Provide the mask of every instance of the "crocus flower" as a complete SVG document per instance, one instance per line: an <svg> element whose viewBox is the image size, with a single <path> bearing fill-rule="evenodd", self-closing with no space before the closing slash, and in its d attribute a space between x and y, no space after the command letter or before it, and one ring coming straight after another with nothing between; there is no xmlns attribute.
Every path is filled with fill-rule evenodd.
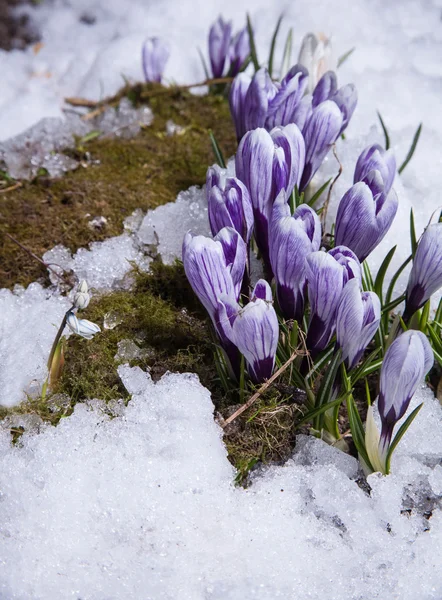
<svg viewBox="0 0 442 600"><path fill-rule="evenodd" d="M73 303L75 308L82 310L86 308L89 304L90 300L90 296L88 292L88 287L87 283L84 279L80 284L77 291L74 296L74 300Z"/></svg>
<svg viewBox="0 0 442 600"><path fill-rule="evenodd" d="M328 100L314 108L303 129L303 134L305 141L305 165L300 184L300 191L306 190L305 189L320 166L326 155L339 136L343 122L343 117L340 110L335 102Z"/></svg>
<svg viewBox="0 0 442 600"><path fill-rule="evenodd" d="M328 71L323 75L313 91L312 100L312 106L316 107L323 102L330 100L334 102L338 107L342 116L342 122L339 135L346 129L356 107L357 101L357 90L353 84L347 84L338 89L337 86L337 79L336 74L332 71Z"/></svg>
<svg viewBox="0 0 442 600"><path fill-rule="evenodd" d="M208 42L209 50L209 55L213 77L216 78L222 77L227 57L228 57L230 47L232 32L232 26L231 22L225 22L220 15L210 29Z"/></svg>
<svg viewBox="0 0 442 600"><path fill-rule="evenodd" d="M153 36L145 41L142 50L142 66L146 82L152 82L161 83L162 78L165 66L169 58L170 52L168 44L163 40Z"/></svg>
<svg viewBox="0 0 442 600"><path fill-rule="evenodd" d="M71 330L76 334L87 339L92 339L95 334L101 331L100 327L94 323L85 319L78 319L73 312L69 312L66 323Z"/></svg>
<svg viewBox="0 0 442 600"><path fill-rule="evenodd" d="M321 227L319 218L316 212L304 203L297 208L292 216L283 192L281 192L275 201L273 208L269 242L270 250L270 259L277 286L276 288L279 305L285 319L294 319L301 323L304 312L306 285L305 258L312 252L319 250L321 239Z"/></svg>
<svg viewBox="0 0 442 600"><path fill-rule="evenodd" d="M337 345L342 351L342 358L349 370L353 369L359 361L364 351L373 337L379 326L381 314L381 306L379 298L374 292L361 292L358 280L353 278L347 282L342 291L336 317L336 333Z"/></svg>
<svg viewBox="0 0 442 600"><path fill-rule="evenodd" d="M224 313L224 321L231 323L230 339L243 355L246 361L249 374L254 383L261 383L272 376L279 334L279 329L277 317L271 301L272 296L270 287L266 281L259 279L251 296L251 301L235 315L230 308L231 319L228 312Z"/></svg>
<svg viewBox="0 0 442 600"><path fill-rule="evenodd" d="M235 77L246 60L250 53L250 44L248 30L246 27L236 34L231 43L229 54L230 58L230 65L229 74L231 77Z"/></svg>
<svg viewBox="0 0 442 600"><path fill-rule="evenodd" d="M356 279L359 287L361 278L360 266L356 256L348 248L338 247L327 253L321 251L313 252L306 257L306 273L308 285L308 294L311 312L306 344L313 358L320 352L326 348L332 337L336 326L336 315L343 288L350 279Z"/></svg>
<svg viewBox="0 0 442 600"><path fill-rule="evenodd" d="M268 229L272 212L273 203L281 189L285 190L286 198L290 195L295 185L299 183L304 163L304 141L301 133L295 124L279 128L275 128L269 134L264 128L259 128L246 134L241 141L236 156L235 164L237 177L244 183L249 192L252 204L255 221L255 238L267 268L270 268L268 241Z"/></svg>
<svg viewBox="0 0 442 600"><path fill-rule="evenodd" d="M425 335L421 331L409 330L403 333L391 344L386 353L381 367L378 406L382 424L379 449L381 457L385 459L392 436L394 426L403 416L407 410L411 399L420 383L433 365L434 357L431 347Z"/></svg>
<svg viewBox="0 0 442 600"><path fill-rule="evenodd" d="M361 181L365 181L365 178L369 175L371 171L378 171L383 183L383 193L388 194L393 184L396 172L396 162L392 150L386 150L377 143L366 148L360 155L357 161L354 174L354 183Z"/></svg>
<svg viewBox="0 0 442 600"><path fill-rule="evenodd" d="M261 68L254 74L253 78L241 73L233 81L229 98L230 109L235 124L238 140L240 140L246 132L261 127L270 130L276 126L284 126L295 122L301 129L304 124L307 112L307 106L302 102L307 84L308 74L305 68L300 65L294 65L281 82L273 82L266 68Z"/></svg>
<svg viewBox="0 0 442 600"><path fill-rule="evenodd" d="M240 295L247 257L247 247L239 232L230 227L223 227L214 238L215 242L221 243L227 268L230 272L233 282L235 298L238 300Z"/></svg>
<svg viewBox="0 0 442 600"><path fill-rule="evenodd" d="M206 192L208 204L208 213L211 230L214 236L224 227L231 227L239 233L247 244L250 240L253 229L253 211L249 193L246 187L238 178L234 177L228 178L223 182L221 177L217 177L217 172L211 167L208 171L206 181Z"/></svg>
<svg viewBox="0 0 442 600"><path fill-rule="evenodd" d="M348 190L339 203L336 219L335 242L340 245L345 245L353 250L362 263L367 257L386 235L396 215L398 204L396 193L392 189L388 195L384 191L384 185L379 171L372 170L364 178L365 182L359 182L355 184Z"/></svg>
<svg viewBox="0 0 442 600"><path fill-rule="evenodd" d="M442 287L442 222L438 222L427 227L418 245L413 261L413 265L409 277L406 293L406 305L403 317L407 322L415 312L424 305L431 296L433 294Z"/></svg>
<svg viewBox="0 0 442 600"><path fill-rule="evenodd" d="M336 69L336 62L333 57L332 46L330 40L322 34L316 35L312 33L308 33L303 39L298 58L298 63L306 67L309 73L309 81L308 92L312 92L325 72Z"/></svg>

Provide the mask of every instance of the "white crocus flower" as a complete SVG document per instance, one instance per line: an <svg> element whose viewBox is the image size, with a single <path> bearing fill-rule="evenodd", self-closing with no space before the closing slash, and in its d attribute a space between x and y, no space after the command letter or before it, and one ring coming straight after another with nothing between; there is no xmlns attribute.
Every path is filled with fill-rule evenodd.
<svg viewBox="0 0 442 600"><path fill-rule="evenodd" d="M312 93L316 85L326 71L335 71L337 67L336 62L333 56L331 41L322 33L316 35L312 33L307 33L303 39L298 58L298 63L307 68L309 72L308 88L308 92Z"/></svg>
<svg viewBox="0 0 442 600"><path fill-rule="evenodd" d="M71 330L76 334L87 339L92 339L95 334L101 331L100 327L92 322L85 319L78 319L73 312L70 312L67 318L66 323Z"/></svg>
<svg viewBox="0 0 442 600"><path fill-rule="evenodd" d="M85 309L88 305L90 301L90 296L88 292L88 287L87 283L84 279L80 284L77 291L74 296L74 307L81 310Z"/></svg>

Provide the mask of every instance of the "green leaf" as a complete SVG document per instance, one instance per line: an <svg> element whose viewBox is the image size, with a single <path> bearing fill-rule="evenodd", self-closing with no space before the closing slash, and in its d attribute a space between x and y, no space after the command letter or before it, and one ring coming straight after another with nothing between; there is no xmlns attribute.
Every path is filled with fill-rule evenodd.
<svg viewBox="0 0 442 600"><path fill-rule="evenodd" d="M207 65L206 61L202 52L200 48L198 47L197 49L203 68L205 74L206 80L209 80L210 78L210 74Z"/></svg>
<svg viewBox="0 0 442 600"><path fill-rule="evenodd" d="M427 327L430 337L432 344L434 348L438 354L442 355L442 340L438 334L433 327L433 325L427 322Z"/></svg>
<svg viewBox="0 0 442 600"><path fill-rule="evenodd" d="M99 130L92 130L84 136L79 140L79 144L83 144L95 139L100 136L102 132Z"/></svg>
<svg viewBox="0 0 442 600"><path fill-rule="evenodd" d="M342 55L338 60L337 64L337 68L341 67L350 56L352 55L356 48L354 47L353 47Z"/></svg>
<svg viewBox="0 0 442 600"><path fill-rule="evenodd" d="M388 474L390 470L390 463L392 455L398 444L407 430L410 426L413 421L424 404L422 403L416 407L401 426L398 431L395 437L388 450L386 458L386 474Z"/></svg>
<svg viewBox="0 0 442 600"><path fill-rule="evenodd" d="M379 111L377 111L377 114L383 131L385 139L385 148L387 151L390 147L390 140L387 128L385 124Z"/></svg>
<svg viewBox="0 0 442 600"><path fill-rule="evenodd" d="M389 312L398 305L405 300L405 294L402 294L402 295L387 304L384 305L382 309L382 314L388 313Z"/></svg>
<svg viewBox="0 0 442 600"><path fill-rule="evenodd" d="M403 271L412 259L412 255L410 255L402 264L393 276L389 285L385 299L385 302L388 303L391 301L392 293L393 295L394 288L399 277Z"/></svg>
<svg viewBox="0 0 442 600"><path fill-rule="evenodd" d="M323 405L315 408L311 410L302 417L297 423L297 427L307 422L311 422L318 417L327 411L335 407L340 405L345 399L348 396L349 392L347 392L332 402Z"/></svg>
<svg viewBox="0 0 442 600"><path fill-rule="evenodd" d="M423 307L419 323L419 328L424 334L427 327L429 317L430 313L430 300L428 300Z"/></svg>
<svg viewBox="0 0 442 600"><path fill-rule="evenodd" d="M398 170L399 174L401 174L410 161L414 154L417 144L419 140L422 129L422 122L418 127L413 138L413 140L411 146L407 155L404 161Z"/></svg>
<svg viewBox="0 0 442 600"><path fill-rule="evenodd" d="M351 373L351 378L352 386L354 386L357 381L366 376L366 372L369 368L380 351L380 348L377 348L371 352L365 359L362 364L354 369Z"/></svg>
<svg viewBox="0 0 442 600"><path fill-rule="evenodd" d="M251 22L249 14L247 12L247 27L249 36L250 50L251 58L254 66L255 72L260 68L259 62L258 60L255 41L253 28Z"/></svg>
<svg viewBox="0 0 442 600"><path fill-rule="evenodd" d="M332 180L332 178L330 178L319 188L308 202L308 206L312 207L319 198L330 183Z"/></svg>
<svg viewBox="0 0 442 600"><path fill-rule="evenodd" d="M328 349L324 353L319 355L312 368L306 375L306 379L309 380L313 375L318 373L323 366L329 361L334 351L334 347L333 345Z"/></svg>
<svg viewBox="0 0 442 600"><path fill-rule="evenodd" d="M347 409L350 428L352 435L353 441L359 454L368 467L373 471L374 470L368 457L365 445L365 431L358 411L354 399L352 395L350 395L347 400Z"/></svg>
<svg viewBox="0 0 442 600"><path fill-rule="evenodd" d="M414 258L417 246L414 216L413 208L411 208L410 213L410 233L411 249L411 253Z"/></svg>
<svg viewBox="0 0 442 600"><path fill-rule="evenodd" d="M434 321L437 323L442 325L442 297L441 300L439 302L438 308L437 308Z"/></svg>
<svg viewBox="0 0 442 600"><path fill-rule="evenodd" d="M270 77L272 77L273 71L273 65L276 42L279 31L283 17L282 13L277 22L272 38L270 49L268 64L268 70Z"/></svg>
<svg viewBox="0 0 442 600"><path fill-rule="evenodd" d="M293 32L293 28L290 28L286 40L283 53L280 71L280 78L282 78L284 73L285 73L289 70L291 61L292 49Z"/></svg>
<svg viewBox="0 0 442 600"><path fill-rule="evenodd" d="M368 291L374 291L374 285L371 274L370 269L366 261L364 261L362 265L364 274L363 279L363 284L364 288Z"/></svg>
<svg viewBox="0 0 442 600"><path fill-rule="evenodd" d="M383 284L385 277L387 271L394 254L397 247L398 246L394 246L388 253L382 263L376 276L374 284L374 290L380 299L382 304L383 290Z"/></svg>
<svg viewBox="0 0 442 600"><path fill-rule="evenodd" d="M216 160L219 166L223 168L226 168L226 164L221 150L213 133L209 128L209 136L211 141L212 147L215 157Z"/></svg>
<svg viewBox="0 0 442 600"><path fill-rule="evenodd" d="M245 381L245 360L243 355L241 355L240 368L240 378L239 385L240 399L240 403L243 404L244 403Z"/></svg>
<svg viewBox="0 0 442 600"><path fill-rule="evenodd" d="M342 361L342 351L338 350L333 357L324 376L321 381L321 385L316 396L315 406L321 406L324 404L330 404L333 393L334 385L339 367ZM315 424L315 429L322 429L322 423L318 420Z"/></svg>

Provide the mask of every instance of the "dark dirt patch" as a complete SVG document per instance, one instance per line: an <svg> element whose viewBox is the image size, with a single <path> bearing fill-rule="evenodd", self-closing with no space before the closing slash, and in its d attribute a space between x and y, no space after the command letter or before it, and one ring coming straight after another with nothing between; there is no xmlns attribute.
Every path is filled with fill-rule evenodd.
<svg viewBox="0 0 442 600"><path fill-rule="evenodd" d="M17 9L30 3L22 0L0 0L0 49L7 50L17 49L21 50L26 48L30 44L35 43L39 41L39 34L36 27L32 22L27 14L19 12Z"/></svg>

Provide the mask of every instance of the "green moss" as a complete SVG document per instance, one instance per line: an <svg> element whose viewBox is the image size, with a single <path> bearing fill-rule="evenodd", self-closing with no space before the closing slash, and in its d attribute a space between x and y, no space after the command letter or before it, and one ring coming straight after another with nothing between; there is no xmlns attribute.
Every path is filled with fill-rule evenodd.
<svg viewBox="0 0 442 600"><path fill-rule="evenodd" d="M82 160L84 165L57 180L42 176L31 182L22 182L22 186L0 195L0 232L8 232L39 257L56 244L63 244L73 252L93 241L98 241L122 233L124 219L137 208L147 210L175 199L178 193L192 185L200 185L204 183L207 166L215 162L208 134L209 129L213 130L226 156L233 154L236 147L234 131L226 101L220 96L194 96L184 91L147 86L123 89L122 94L132 94L133 102L150 104L154 113L154 120L151 126L145 128L133 139L92 139L80 148L69 153ZM4 236L0 235L0 287L11 287L17 283L26 285L40 277L46 276L46 269ZM165 124L169 118L184 128L183 134L166 137ZM103 230L92 230L87 223L95 216L104 216L108 221Z"/></svg>

